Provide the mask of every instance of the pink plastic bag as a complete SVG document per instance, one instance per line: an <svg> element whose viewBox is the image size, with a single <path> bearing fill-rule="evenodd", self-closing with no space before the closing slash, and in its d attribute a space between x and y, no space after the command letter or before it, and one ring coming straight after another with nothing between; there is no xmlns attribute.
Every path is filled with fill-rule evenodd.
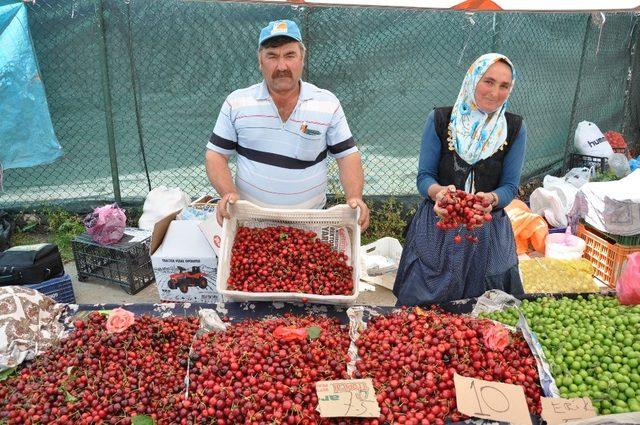
<svg viewBox="0 0 640 425"><path fill-rule="evenodd" d="M85 217L84 222L87 232L96 243L107 245L114 244L120 241L124 233L126 222L126 218L125 211L115 203L96 208L93 212Z"/></svg>
<svg viewBox="0 0 640 425"><path fill-rule="evenodd" d="M636 252L628 255L626 265L617 282L616 289L618 299L621 304L628 305L636 305L640 304L640 252Z"/></svg>

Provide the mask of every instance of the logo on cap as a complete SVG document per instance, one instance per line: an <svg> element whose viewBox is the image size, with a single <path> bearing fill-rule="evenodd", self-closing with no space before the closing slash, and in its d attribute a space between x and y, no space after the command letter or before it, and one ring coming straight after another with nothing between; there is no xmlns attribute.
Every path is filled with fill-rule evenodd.
<svg viewBox="0 0 640 425"><path fill-rule="evenodd" d="M282 33L286 33L288 30L286 21L281 21L275 23L273 28L271 32L271 34Z"/></svg>

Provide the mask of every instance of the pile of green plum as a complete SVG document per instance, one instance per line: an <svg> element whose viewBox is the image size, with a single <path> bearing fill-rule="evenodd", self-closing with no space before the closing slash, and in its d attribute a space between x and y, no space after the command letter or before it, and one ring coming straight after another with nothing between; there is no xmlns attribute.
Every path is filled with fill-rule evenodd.
<svg viewBox="0 0 640 425"><path fill-rule="evenodd" d="M563 398L590 397L599 414L621 413L640 410L640 306L621 306L615 297L590 295L585 297L540 298L534 301L524 300L520 306L531 328L537 335L552 369L552 373ZM518 317L516 308L489 314L483 316L514 326Z"/></svg>

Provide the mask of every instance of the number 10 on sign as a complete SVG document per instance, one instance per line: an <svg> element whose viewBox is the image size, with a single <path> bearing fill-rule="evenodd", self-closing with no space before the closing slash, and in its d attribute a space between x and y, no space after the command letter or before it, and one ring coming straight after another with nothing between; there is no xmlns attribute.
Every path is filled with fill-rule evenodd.
<svg viewBox="0 0 640 425"><path fill-rule="evenodd" d="M456 392L456 401L458 409L461 413L471 416L488 419L504 421L519 425L532 425L525 397L524 390L521 386L465 377L455 374L454 381Z"/></svg>

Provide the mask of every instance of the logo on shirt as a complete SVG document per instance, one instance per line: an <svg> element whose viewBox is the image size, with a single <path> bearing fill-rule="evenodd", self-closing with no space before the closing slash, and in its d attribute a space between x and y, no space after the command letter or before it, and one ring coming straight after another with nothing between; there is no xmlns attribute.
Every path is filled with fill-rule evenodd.
<svg viewBox="0 0 640 425"><path fill-rule="evenodd" d="M312 135L320 135L321 133L320 131L313 129L309 128L307 123L305 122L303 122L300 128L301 132L305 134Z"/></svg>
<svg viewBox="0 0 640 425"><path fill-rule="evenodd" d="M275 23L273 28L271 32L271 34L282 33L286 33L287 31L287 24L285 21L281 21Z"/></svg>

